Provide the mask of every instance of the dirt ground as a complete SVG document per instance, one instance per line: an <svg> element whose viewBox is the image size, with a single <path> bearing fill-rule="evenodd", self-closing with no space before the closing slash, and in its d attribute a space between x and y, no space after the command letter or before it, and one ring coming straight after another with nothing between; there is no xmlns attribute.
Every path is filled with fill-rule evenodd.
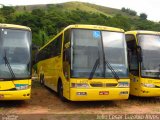
<svg viewBox="0 0 160 120"><path fill-rule="evenodd" d="M107 101L87 102L63 102L60 100L55 92L45 87L40 86L39 82L36 80L33 81L32 90L32 96L31 100L23 101L0 101L0 114L18 114L43 115L52 115L54 114L59 115L70 114L77 115L82 114L80 115L91 114L95 114L93 115L100 114L160 114L160 97L148 98L146 98L130 97L129 100L113 101Z"/></svg>

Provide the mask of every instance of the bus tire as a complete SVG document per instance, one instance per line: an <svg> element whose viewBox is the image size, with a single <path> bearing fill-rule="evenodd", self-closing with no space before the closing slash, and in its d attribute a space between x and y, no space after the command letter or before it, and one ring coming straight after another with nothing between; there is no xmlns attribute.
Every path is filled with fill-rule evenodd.
<svg viewBox="0 0 160 120"><path fill-rule="evenodd" d="M44 85L44 75L42 74L40 74L40 83L43 87Z"/></svg>
<svg viewBox="0 0 160 120"><path fill-rule="evenodd" d="M58 95L63 102L66 102L67 100L63 95L63 85L61 81L59 81L58 84Z"/></svg>

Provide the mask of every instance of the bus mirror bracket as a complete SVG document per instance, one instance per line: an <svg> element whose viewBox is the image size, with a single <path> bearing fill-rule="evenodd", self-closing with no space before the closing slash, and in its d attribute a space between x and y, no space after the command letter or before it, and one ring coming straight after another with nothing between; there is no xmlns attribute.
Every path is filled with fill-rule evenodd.
<svg viewBox="0 0 160 120"><path fill-rule="evenodd" d="M71 63L71 49L69 48L67 49L66 50L66 54L67 60L69 63L70 65Z"/></svg>

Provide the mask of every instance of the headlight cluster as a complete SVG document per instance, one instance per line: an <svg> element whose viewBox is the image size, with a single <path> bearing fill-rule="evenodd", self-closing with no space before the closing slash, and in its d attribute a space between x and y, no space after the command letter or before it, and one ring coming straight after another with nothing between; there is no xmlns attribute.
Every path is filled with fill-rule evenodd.
<svg viewBox="0 0 160 120"><path fill-rule="evenodd" d="M71 86L73 88L89 88L89 85L86 83L72 83Z"/></svg>
<svg viewBox="0 0 160 120"><path fill-rule="evenodd" d="M153 84L145 83L141 83L141 85L145 87L154 88L156 86Z"/></svg>
<svg viewBox="0 0 160 120"><path fill-rule="evenodd" d="M119 82L118 85L118 87L129 87L131 85L127 82Z"/></svg>
<svg viewBox="0 0 160 120"><path fill-rule="evenodd" d="M29 88L29 85L27 84L15 84L16 89L19 90L24 90Z"/></svg>

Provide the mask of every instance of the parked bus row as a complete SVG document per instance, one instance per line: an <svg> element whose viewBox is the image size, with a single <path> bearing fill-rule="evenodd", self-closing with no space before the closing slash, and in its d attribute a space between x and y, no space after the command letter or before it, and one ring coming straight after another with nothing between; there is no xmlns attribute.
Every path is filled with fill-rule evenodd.
<svg viewBox="0 0 160 120"><path fill-rule="evenodd" d="M151 31L129 31L125 33L123 29L96 25L82 25L78 24L76 25L70 25L64 29L46 44L38 50L38 53L36 57L38 77L41 85L44 85L55 91L63 101L67 100L76 101L85 101L108 100L119 100L128 99L129 94L137 96L147 97L154 96L160 96L160 59L159 55L160 49L160 33ZM21 100L30 99L31 93L31 30L27 27L18 25L0 24L0 100Z"/></svg>

